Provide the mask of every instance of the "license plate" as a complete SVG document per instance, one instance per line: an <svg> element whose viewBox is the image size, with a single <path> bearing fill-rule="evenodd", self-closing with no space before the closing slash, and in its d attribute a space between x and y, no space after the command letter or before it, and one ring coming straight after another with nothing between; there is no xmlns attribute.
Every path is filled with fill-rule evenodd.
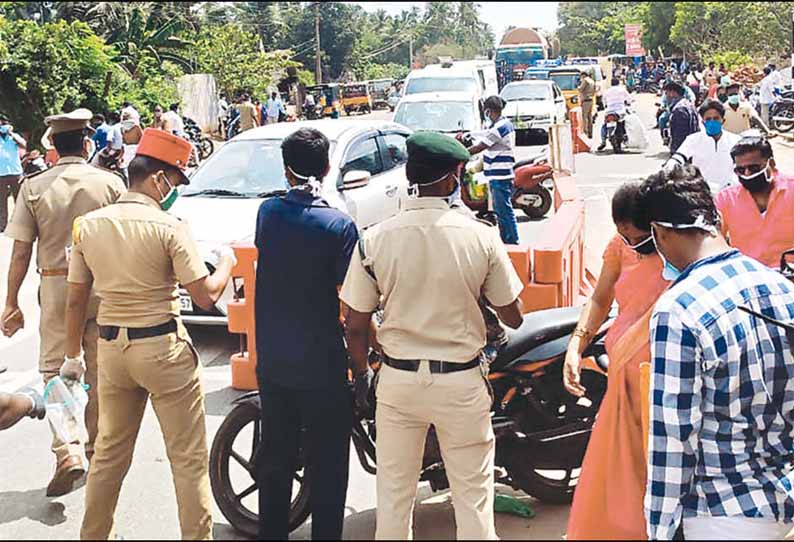
<svg viewBox="0 0 794 542"><path fill-rule="evenodd" d="M193 306L192 299L188 296L180 296L180 305L181 311L186 312L193 312Z"/></svg>
<svg viewBox="0 0 794 542"><path fill-rule="evenodd" d="M617 124L616 122L607 122L606 124L607 128L615 128Z"/></svg>

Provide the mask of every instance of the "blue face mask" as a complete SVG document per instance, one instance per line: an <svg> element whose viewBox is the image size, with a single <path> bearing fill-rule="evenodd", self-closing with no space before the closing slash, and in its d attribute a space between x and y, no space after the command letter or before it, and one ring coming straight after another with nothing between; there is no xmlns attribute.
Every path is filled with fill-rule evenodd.
<svg viewBox="0 0 794 542"><path fill-rule="evenodd" d="M705 130L708 136L716 136L722 133L722 124L720 121L711 119L713 120L706 120L704 123Z"/></svg>
<svg viewBox="0 0 794 542"><path fill-rule="evenodd" d="M3 125L1 126L0 127L0 134L4 135L8 134L9 129L8 125Z"/></svg>
<svg viewBox="0 0 794 542"><path fill-rule="evenodd" d="M674 281L678 279L682 273L674 266L668 261L660 254L664 262L664 266L662 274L663 279L670 281Z"/></svg>

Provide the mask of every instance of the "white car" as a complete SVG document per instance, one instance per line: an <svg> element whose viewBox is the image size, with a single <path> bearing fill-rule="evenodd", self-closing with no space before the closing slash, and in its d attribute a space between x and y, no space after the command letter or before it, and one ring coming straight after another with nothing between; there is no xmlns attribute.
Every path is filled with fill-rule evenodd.
<svg viewBox="0 0 794 542"><path fill-rule="evenodd" d="M395 112L394 121L415 131L429 131L453 134L459 132L469 132L482 130L483 118L477 96L474 92L431 92L405 95L400 101Z"/></svg>
<svg viewBox="0 0 794 542"><path fill-rule="evenodd" d="M410 131L394 122L340 119L314 121L279 123L249 130L233 138L203 163L191 178L191 184L183 189L171 212L188 223L208 266L212 268L211 250L219 244L254 243L257 210L264 199L283 195L288 188L280 148L282 140L295 131L304 127L316 128L327 136L330 142L330 170L322 185L322 197L331 205L349 214L361 230L396 214L400 208L400 201L407 197L407 181L403 167L407 159L406 141ZM183 322L195 325L227 325L226 308L235 295L230 283L214 310L204 311L193 305L186 291L180 292Z"/></svg>
<svg viewBox="0 0 794 542"><path fill-rule="evenodd" d="M539 135L547 131L551 125L564 122L566 117L566 106L564 96L556 83L549 80L525 80L510 83L503 88L499 95L507 102L502 114L511 120L516 131L527 130L533 135Z"/></svg>

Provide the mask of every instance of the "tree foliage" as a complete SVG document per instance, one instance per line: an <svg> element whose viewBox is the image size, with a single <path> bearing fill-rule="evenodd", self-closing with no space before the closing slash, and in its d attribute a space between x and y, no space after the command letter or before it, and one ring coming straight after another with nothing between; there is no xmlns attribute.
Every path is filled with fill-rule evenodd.
<svg viewBox="0 0 794 542"><path fill-rule="evenodd" d="M0 43L14 46L0 48L0 110L8 114L21 129L43 131L43 117L82 105L92 106L100 110L105 101L102 93L107 73L113 71L113 50L94 34L86 24L79 22L68 23L62 20L39 25L31 20L18 20L12 21L0 16Z"/></svg>
<svg viewBox="0 0 794 542"><path fill-rule="evenodd" d="M267 53L260 51L257 34L247 31L237 23L228 23L221 26L209 26L202 29L196 37L192 50L192 58L198 72L214 74L219 89L231 96L240 91L263 95L282 78L286 77L287 67L298 67L299 63L289 60L289 51L276 51Z"/></svg>

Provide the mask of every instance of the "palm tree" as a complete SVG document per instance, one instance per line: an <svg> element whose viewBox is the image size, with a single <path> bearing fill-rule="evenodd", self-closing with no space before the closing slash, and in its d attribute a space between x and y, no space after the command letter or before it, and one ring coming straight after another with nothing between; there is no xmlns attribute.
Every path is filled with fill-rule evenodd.
<svg viewBox="0 0 794 542"><path fill-rule="evenodd" d="M107 42L115 47L117 51L116 59L133 79L138 77L140 65L148 59L152 60L158 65L167 60L180 66L187 71L192 71L193 67L192 62L186 57L180 54L191 42L179 36L185 25L184 20L179 15L172 15L162 23L151 10L147 11L140 5L135 5L129 13L123 13L115 30L111 32L107 38Z"/></svg>

